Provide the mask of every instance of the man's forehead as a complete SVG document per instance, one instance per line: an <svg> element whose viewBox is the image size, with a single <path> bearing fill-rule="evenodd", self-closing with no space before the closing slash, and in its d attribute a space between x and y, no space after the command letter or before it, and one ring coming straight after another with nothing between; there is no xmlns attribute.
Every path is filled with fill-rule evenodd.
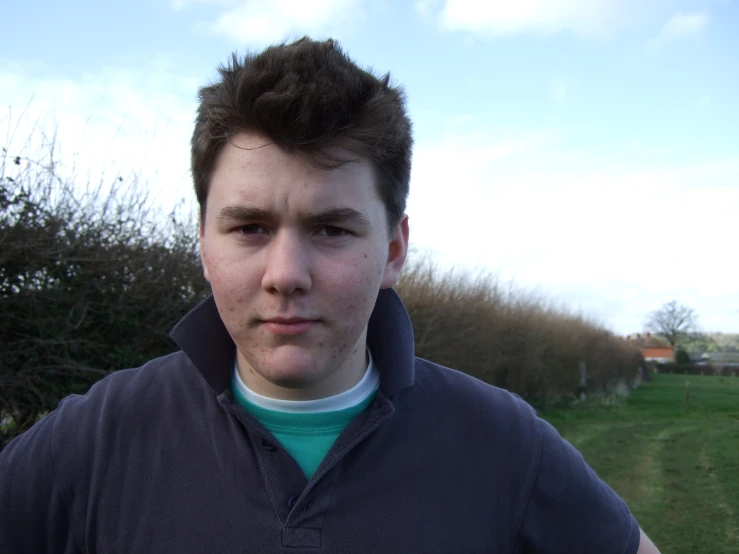
<svg viewBox="0 0 739 554"><path fill-rule="evenodd" d="M251 141L235 145L230 145L222 153L211 179L211 192L233 203L236 198L253 202L260 197L278 202L302 196L312 198L322 204L330 203L336 194L341 194L345 199L354 196L364 197L363 191L371 192L376 188L374 171L368 161L355 159L336 168L324 169L311 164L303 157L286 153L273 144Z"/></svg>
<svg viewBox="0 0 739 554"><path fill-rule="evenodd" d="M287 162L310 172L316 173L349 171L357 167L364 167L374 175L376 171L375 164L369 159L339 146L331 146L314 153L289 152L282 148L269 138L259 133L245 131L241 131L230 138L221 152L215 165L216 169L224 157L232 159L236 157L243 161L245 166L256 166L269 161L281 163Z"/></svg>

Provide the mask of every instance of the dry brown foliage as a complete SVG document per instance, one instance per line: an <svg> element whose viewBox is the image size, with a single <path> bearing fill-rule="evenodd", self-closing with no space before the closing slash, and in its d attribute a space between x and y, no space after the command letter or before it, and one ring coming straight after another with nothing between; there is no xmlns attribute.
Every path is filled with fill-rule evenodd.
<svg viewBox="0 0 739 554"><path fill-rule="evenodd" d="M407 265L396 288L408 309L413 325L418 356L464 372L492 384L513 391L536 405L548 405L574 398L579 392L582 361L587 365L587 391L591 393L608 393L619 383L631 384L644 367L640 352L609 331L578 314L569 313L534 295L503 288L492 275L440 271L428 258L413 258Z"/></svg>
<svg viewBox="0 0 739 554"><path fill-rule="evenodd" d="M79 184L74 178L59 176L52 142L30 153L0 149L0 314L0 446L30 427L39 415L54 409L61 398L73 393L83 393L95 382L114 370L136 366L177 349L167 333L181 316L208 294L197 251L197 228L191 219L179 216L177 210L168 215L154 209L136 176L114 178L95 184Z"/></svg>

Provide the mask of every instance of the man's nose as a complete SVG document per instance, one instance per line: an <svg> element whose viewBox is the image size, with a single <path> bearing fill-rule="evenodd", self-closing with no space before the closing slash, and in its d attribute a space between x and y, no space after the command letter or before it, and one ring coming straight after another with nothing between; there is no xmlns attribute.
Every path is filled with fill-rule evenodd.
<svg viewBox="0 0 739 554"><path fill-rule="evenodd" d="M270 241L265 262L266 265L262 283L264 290L286 296L298 293L306 293L310 291L312 284L311 267L311 259L308 246L298 233L286 230L280 232Z"/></svg>

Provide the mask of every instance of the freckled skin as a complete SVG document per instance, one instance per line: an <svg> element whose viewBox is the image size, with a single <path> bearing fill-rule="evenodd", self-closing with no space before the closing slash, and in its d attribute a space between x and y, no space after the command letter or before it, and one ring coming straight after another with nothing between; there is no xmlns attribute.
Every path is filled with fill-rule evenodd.
<svg viewBox="0 0 739 554"><path fill-rule="evenodd" d="M363 160L329 172L309 167L300 159L283 152L255 134L240 133L225 146L218 159L209 190L206 213L200 231L202 263L223 322L237 346L237 359L240 375L248 386L260 394L277 398L296 399L320 398L343 392L358 382L366 368L366 329L379 289L393 286L407 254L408 228L407 216L390 237L387 229L385 208L377 193L371 164ZM336 227L309 227L305 215L338 208L350 208L364 215L365 223L338 224L342 236L334 236ZM271 317L298 317L319 320L306 333L294 336L277 335L262 323ZM218 218L225 206L249 205L272 213L270 221L240 221Z"/></svg>

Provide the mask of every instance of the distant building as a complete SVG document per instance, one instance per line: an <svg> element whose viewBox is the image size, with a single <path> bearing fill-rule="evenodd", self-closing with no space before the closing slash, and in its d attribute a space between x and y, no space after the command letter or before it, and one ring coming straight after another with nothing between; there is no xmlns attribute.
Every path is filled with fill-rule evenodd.
<svg viewBox="0 0 739 554"><path fill-rule="evenodd" d="M706 353L702 356L703 361L714 367L719 369L723 368L728 369L739 369L739 352L712 352Z"/></svg>
<svg viewBox="0 0 739 554"><path fill-rule="evenodd" d="M675 361L675 351L667 342L654 336L650 332L645 335L638 334L627 336L626 339L639 348L646 362L669 363Z"/></svg>

